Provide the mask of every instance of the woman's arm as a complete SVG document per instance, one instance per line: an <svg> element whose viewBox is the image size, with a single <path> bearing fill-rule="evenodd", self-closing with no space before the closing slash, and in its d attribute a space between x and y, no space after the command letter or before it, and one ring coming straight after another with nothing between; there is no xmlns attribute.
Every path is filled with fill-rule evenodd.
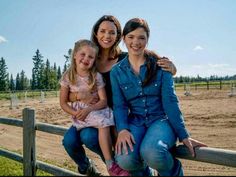
<svg viewBox="0 0 236 177"><path fill-rule="evenodd" d="M186 128L185 127L184 118L180 109L179 105L179 101L174 89L174 83L172 75L168 72L164 71L162 71L162 84L161 90L162 98L162 104L165 112L168 118L168 119L180 141L181 141L184 139L189 137L189 134Z"/></svg>
<svg viewBox="0 0 236 177"><path fill-rule="evenodd" d="M121 71L118 75L118 71L114 69L113 69L110 74L110 76L112 88L113 107L113 111L115 119L115 125L118 132L118 135L117 140L115 146L115 150L116 154L121 154L122 152L126 152L124 153L128 154L128 149L129 147L132 152L133 150L133 144L135 144L135 141L133 136L129 130L128 119L128 104L123 94L122 93L119 82L117 77L121 74L122 75Z"/></svg>
<svg viewBox="0 0 236 177"><path fill-rule="evenodd" d="M84 92L69 92L68 98L69 100L67 101L72 102L81 101L85 103L86 104L91 105L97 103L99 99L98 97L95 97L90 94L90 97L89 95L88 97L89 94L84 94ZM87 96L86 98L85 95L87 95Z"/></svg>
<svg viewBox="0 0 236 177"><path fill-rule="evenodd" d="M99 101L96 103L87 107L88 108L81 109L79 112L76 116L79 120L84 120L91 111L93 111L105 108L107 105L107 99L106 94L105 87L103 87L99 89L98 92Z"/></svg>

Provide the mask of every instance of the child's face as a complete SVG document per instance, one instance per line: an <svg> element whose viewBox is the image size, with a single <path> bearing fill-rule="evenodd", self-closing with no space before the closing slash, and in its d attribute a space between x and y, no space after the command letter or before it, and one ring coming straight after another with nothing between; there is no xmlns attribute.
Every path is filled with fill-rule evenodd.
<svg viewBox="0 0 236 177"><path fill-rule="evenodd" d="M96 55L96 49L90 46L84 46L82 47L76 52L74 57L75 61L76 67L83 70L87 70L91 68L93 65L95 61Z"/></svg>
<svg viewBox="0 0 236 177"><path fill-rule="evenodd" d="M103 21L100 25L96 36L99 44L102 48L107 49L111 48L115 43L117 38L117 29L114 23L109 21Z"/></svg>
<svg viewBox="0 0 236 177"><path fill-rule="evenodd" d="M144 51L145 48L148 40L146 31L142 28L137 28L136 30L132 31L125 36L124 39L124 43L125 43L128 50L129 54L134 55L143 55Z"/></svg>

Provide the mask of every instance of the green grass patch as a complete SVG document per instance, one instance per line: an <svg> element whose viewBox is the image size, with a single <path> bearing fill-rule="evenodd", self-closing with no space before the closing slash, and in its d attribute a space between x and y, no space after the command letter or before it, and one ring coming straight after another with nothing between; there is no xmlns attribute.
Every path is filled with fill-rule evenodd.
<svg viewBox="0 0 236 177"><path fill-rule="evenodd" d="M0 156L0 175L3 176L23 176L23 164L19 162L13 160ZM35 175L40 176L54 176L41 170L37 170L37 174Z"/></svg>

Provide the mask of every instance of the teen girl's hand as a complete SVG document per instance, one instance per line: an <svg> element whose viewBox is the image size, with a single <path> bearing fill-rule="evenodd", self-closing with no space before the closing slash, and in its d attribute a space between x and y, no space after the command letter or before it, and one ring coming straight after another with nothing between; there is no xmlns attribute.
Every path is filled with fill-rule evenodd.
<svg viewBox="0 0 236 177"><path fill-rule="evenodd" d="M172 73L172 75L175 75L177 71L176 67L175 66L172 62L172 61L168 59L170 58L165 57L163 57L157 61L157 63L163 70L168 71Z"/></svg>
<svg viewBox="0 0 236 177"><path fill-rule="evenodd" d="M128 154L128 146L132 152L133 150L133 144L135 144L135 141L133 136L129 131L125 129L125 130L120 131L118 134L117 141L116 140L115 150L116 154L120 155L123 152L125 152L125 154Z"/></svg>
<svg viewBox="0 0 236 177"><path fill-rule="evenodd" d="M195 157L196 154L195 153L194 148L199 147L207 147L207 145L201 142L191 138L186 138L182 141L184 145L186 145L190 152L193 158L194 157Z"/></svg>

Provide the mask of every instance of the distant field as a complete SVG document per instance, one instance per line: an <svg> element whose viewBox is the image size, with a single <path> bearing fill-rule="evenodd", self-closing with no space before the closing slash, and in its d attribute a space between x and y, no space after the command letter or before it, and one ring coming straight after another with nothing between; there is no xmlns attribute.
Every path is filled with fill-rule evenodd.
<svg viewBox="0 0 236 177"><path fill-rule="evenodd" d="M193 90L200 90L205 89L210 90L214 89L225 90L229 90L233 87L235 87L236 89L236 80L232 80L234 81L225 81L219 82L221 81L200 82L182 83L176 83L175 86L176 90L184 90L188 89ZM0 100L3 99L7 99L9 100L14 93L18 99L33 98L40 98L43 92L45 98L56 97L60 96L59 95L59 91L57 90L42 90L42 93L41 90L25 90L23 91L16 91L12 92L8 91L4 92L0 92Z"/></svg>

